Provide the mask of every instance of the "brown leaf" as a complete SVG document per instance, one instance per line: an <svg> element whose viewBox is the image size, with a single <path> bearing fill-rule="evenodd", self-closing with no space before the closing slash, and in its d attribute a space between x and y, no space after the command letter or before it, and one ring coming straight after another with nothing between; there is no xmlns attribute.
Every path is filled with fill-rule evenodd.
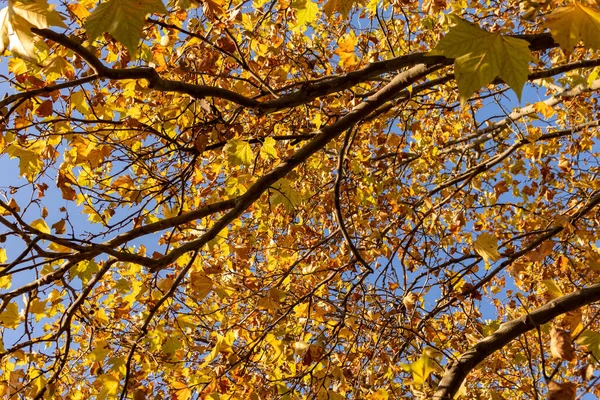
<svg viewBox="0 0 600 400"><path fill-rule="evenodd" d="M560 329L552 328L550 335L551 335L551 342L550 347L552 356L557 359L565 360L571 362L574 358L574 354L571 339L569 333L565 331Z"/></svg>
<svg viewBox="0 0 600 400"><path fill-rule="evenodd" d="M36 110L36 114L41 117L46 117L52 115L53 111L53 102L50 100L44 100L39 106Z"/></svg>
<svg viewBox="0 0 600 400"><path fill-rule="evenodd" d="M574 383L570 382L557 383L551 380L548 385L548 393L547 400L574 400L576 396L576 386Z"/></svg>
<svg viewBox="0 0 600 400"><path fill-rule="evenodd" d="M594 373L594 369L592 365L591 364L587 364L587 365L583 367L579 370L579 374L583 381L587 381L591 379L592 379Z"/></svg>
<svg viewBox="0 0 600 400"><path fill-rule="evenodd" d="M63 219L62 219L55 223L50 227L55 231L56 234L63 234L65 231L65 227L66 221Z"/></svg>
<svg viewBox="0 0 600 400"><path fill-rule="evenodd" d="M63 199L70 200L75 200L77 196L76 191L70 185L75 183L68 175L67 176L63 170L59 170L57 175L56 182L57 187L61 190Z"/></svg>

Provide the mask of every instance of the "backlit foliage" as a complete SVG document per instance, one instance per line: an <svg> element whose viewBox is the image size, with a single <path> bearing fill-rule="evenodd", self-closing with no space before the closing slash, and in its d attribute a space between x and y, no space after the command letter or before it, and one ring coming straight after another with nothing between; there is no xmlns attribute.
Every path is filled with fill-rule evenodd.
<svg viewBox="0 0 600 400"><path fill-rule="evenodd" d="M595 1L341 0L10 0L0 2L0 86L7 94L0 102L0 390L0 397L10 399L380 399L425 398L506 399L529 398L572 399L585 393L600 394L596 370L600 357L600 249L600 178L598 118L600 7Z"/></svg>

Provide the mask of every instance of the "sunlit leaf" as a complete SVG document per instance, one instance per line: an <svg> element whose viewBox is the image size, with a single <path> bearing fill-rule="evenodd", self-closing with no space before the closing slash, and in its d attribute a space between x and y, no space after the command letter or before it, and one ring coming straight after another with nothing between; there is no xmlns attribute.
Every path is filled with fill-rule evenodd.
<svg viewBox="0 0 600 400"><path fill-rule="evenodd" d="M527 79L529 70L528 64L534 60L529 48L529 43L523 40L505 36L499 33L490 33L456 16L451 16L454 25L444 37L428 55L442 55L454 59L455 73L462 102L466 101L480 88L490 83L497 77L502 78L515 92L520 99L522 90Z"/></svg>
<svg viewBox="0 0 600 400"><path fill-rule="evenodd" d="M498 261L501 257L500 252L499 254L498 249L497 238L493 234L485 233L481 233L477 238L473 244L476 252L483 258L486 263Z"/></svg>
<svg viewBox="0 0 600 400"><path fill-rule="evenodd" d="M0 10L0 56L9 47L12 53L28 59L35 59L35 37L31 30L32 27L43 29L53 25L66 28L59 13L54 10L54 5L50 5L44 0L30 0L18 1L8 0L8 6Z"/></svg>
<svg viewBox="0 0 600 400"><path fill-rule="evenodd" d="M420 386L424 384L431 373L436 370L432 360L425 354L422 354L420 358L416 361L410 364L402 364L402 368L407 372L411 372L413 379L414 380L410 383L415 385Z"/></svg>
<svg viewBox="0 0 600 400"><path fill-rule="evenodd" d="M19 309L17 303L12 302L7 305L5 310L0 314L0 326L10 329L14 329L18 327L20 323Z"/></svg>
<svg viewBox="0 0 600 400"><path fill-rule="evenodd" d="M43 219L37 219L31 223L31 226L41 232L45 233L50 234L50 229L46 223Z"/></svg>
<svg viewBox="0 0 600 400"><path fill-rule="evenodd" d="M128 49L133 58L137 52L137 46L141 37L146 15L150 13L162 13L167 12L161 0L109 0L98 5L98 6L85 21L84 27L89 35L89 39L93 40L99 36L104 32L108 32Z"/></svg>
<svg viewBox="0 0 600 400"><path fill-rule="evenodd" d="M553 37L565 51L571 52L581 40L587 48L600 49L600 12L597 8L588 6L575 1L565 6L557 8L553 12L546 16L545 26L549 28Z"/></svg>

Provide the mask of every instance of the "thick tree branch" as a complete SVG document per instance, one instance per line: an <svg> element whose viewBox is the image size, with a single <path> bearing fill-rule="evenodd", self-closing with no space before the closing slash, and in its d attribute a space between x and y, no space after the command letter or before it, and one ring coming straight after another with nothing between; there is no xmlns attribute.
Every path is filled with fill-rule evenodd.
<svg viewBox="0 0 600 400"><path fill-rule="evenodd" d="M453 59L440 56L429 56L425 53L414 53L372 63L361 69L313 84L304 87L297 91L266 102L261 102L226 89L204 85L198 85L164 79L152 68L144 67L121 69L112 69L106 66L89 50L66 36L47 29L31 28L34 33L59 44L73 51L83 58L95 71L98 79L104 78L117 80L128 79L144 79L148 80L150 87L160 91L170 91L187 94L196 98L213 97L228 100L245 107L254 108L266 113L307 103L317 98L348 89L369 79L404 68L422 64L427 65L449 65L453 63ZM514 37L529 41L531 51L552 49L556 44L548 33L529 35L518 35Z"/></svg>
<svg viewBox="0 0 600 400"><path fill-rule="evenodd" d="M517 319L502 324L496 332L481 341L465 353L455 362L448 366L432 399L441 400L451 400L454 396L469 373L490 355L507 345L511 341L521 335L552 320L553 318L600 300L600 284L596 284L587 288L577 291L554 300L543 306Z"/></svg>
<svg viewBox="0 0 600 400"><path fill-rule="evenodd" d="M423 65L418 65L397 75L391 82L374 95L364 100L350 112L336 122L319 130L317 135L308 143L285 161L255 182L246 192L237 199L235 207L220 219L204 234L199 238L184 245L172 251L167 255L156 261L160 264L152 269L156 271L163 268L184 254L201 247L217 236L220 231L237 218L257 200L274 184L311 156L323 148L330 142L363 119L380 106L396 96L397 92L402 90L414 82L441 68L442 65L427 66Z"/></svg>

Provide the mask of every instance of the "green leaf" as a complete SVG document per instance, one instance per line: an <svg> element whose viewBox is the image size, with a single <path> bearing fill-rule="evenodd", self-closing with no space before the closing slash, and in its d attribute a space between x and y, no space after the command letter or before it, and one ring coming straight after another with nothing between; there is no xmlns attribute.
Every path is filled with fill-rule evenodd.
<svg viewBox="0 0 600 400"><path fill-rule="evenodd" d="M592 353L596 360L600 360L600 334L591 330L587 329L581 334L576 341L576 343L582 346L586 346L588 350Z"/></svg>
<svg viewBox="0 0 600 400"><path fill-rule="evenodd" d="M454 25L449 32L428 55L440 55L454 59L455 72L462 104L468 99L480 88L490 83L497 77L502 78L515 92L520 100L523 87L528 77L528 63L534 60L527 41L509 37L496 33L490 33L456 16L451 16Z"/></svg>
<svg viewBox="0 0 600 400"><path fill-rule="evenodd" d="M137 46L141 37L146 15L150 13L163 13L168 12L161 0L110 0L99 5L87 19L84 25L89 37L89 40L92 41L104 32L110 33L115 39L123 44L129 51L132 57L135 57Z"/></svg>

